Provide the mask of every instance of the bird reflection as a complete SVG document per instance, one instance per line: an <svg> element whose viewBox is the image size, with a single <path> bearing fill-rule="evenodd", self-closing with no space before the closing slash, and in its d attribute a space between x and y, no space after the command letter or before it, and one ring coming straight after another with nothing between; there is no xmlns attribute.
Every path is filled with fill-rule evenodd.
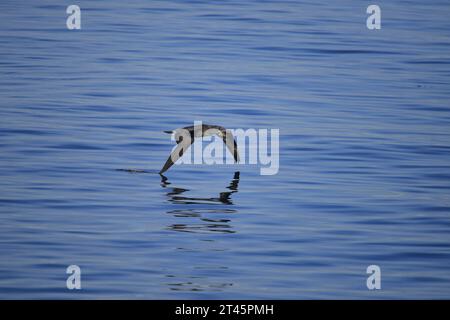
<svg viewBox="0 0 450 320"><path fill-rule="evenodd" d="M170 197L169 201L174 203L181 204L187 204L220 203L229 205L233 204L230 195L238 191L238 187L240 175L240 172L235 172L233 178L230 183L226 188L230 190L226 192L221 192L217 197L203 198L190 197L182 196L183 192L189 191L189 189L180 188L176 187L170 188L173 190L166 194ZM161 175L161 186L164 188L168 187L171 183L169 182L167 177Z"/></svg>
<svg viewBox="0 0 450 320"><path fill-rule="evenodd" d="M188 197L189 189L172 186L167 177L161 175L161 186L167 190L168 201L176 207L166 212L174 217L177 222L169 225L167 229L171 231L190 233L197 239L197 234L232 234L236 232L232 225L231 216L237 213L232 200L232 194L237 192L241 173L235 172L226 190L210 197ZM217 238L213 237L202 238L203 245L192 247L187 243L176 248L178 255L186 255L187 260L197 262L181 269L175 268L168 274L166 284L171 291L194 292L201 291L206 292L223 291L233 286L233 282L226 281L221 277L230 268L224 263L228 248L223 246ZM219 265L213 266L208 264L204 265L195 258L198 251L205 253L205 249L209 257L218 256ZM204 277L203 272L209 275ZM210 276L215 273L218 276Z"/></svg>
<svg viewBox="0 0 450 320"><path fill-rule="evenodd" d="M201 223L198 223L198 220L190 223L177 223L171 225L167 228L174 231L187 232L191 232L202 233L207 232L236 233L230 224L231 220L228 216L236 212L236 210L227 208L218 207L213 209L186 208L173 210L166 212L178 218L194 218L199 219ZM226 205L233 205L231 194L238 192L238 187L240 176L240 172L235 172L231 181L227 187L228 191L220 192L217 196L211 197L190 197L185 195L190 189L176 187L172 187L166 176L161 175L161 187L170 189L167 193L168 201L174 204L192 204L215 205L221 204Z"/></svg>
<svg viewBox="0 0 450 320"><path fill-rule="evenodd" d="M161 187L167 190L168 201L176 207L166 213L174 217L179 223L170 224L167 229L171 231L184 232L190 232L193 238L202 241L201 245L191 246L189 241L184 243L184 236L181 240L182 244L174 249L177 257L185 255L184 258L192 263L180 266L176 264L170 265L166 274L166 279L165 283L171 291L197 292L195 291L212 292L224 291L233 286L233 282L228 281L229 277L223 277L228 271L232 264L228 266L224 264L228 261L227 257L228 246L220 245L221 237L210 236L217 234L232 234L236 232L232 225L231 216L237 213L231 195L237 192L240 179L240 172L235 172L228 186L224 187L228 190L209 197L190 197L185 195L191 190L172 186L167 177L161 175ZM200 258L196 260L198 251L202 255L206 253L209 258L216 257L220 263L214 266ZM137 169L116 169L129 173L155 173L149 171ZM198 238L198 234L210 234L206 237L202 236Z"/></svg>
<svg viewBox="0 0 450 320"><path fill-rule="evenodd" d="M166 275L167 278L173 278L174 281L168 283L170 291L189 291L194 292L198 291L199 292L204 291L215 292L219 292L224 290L233 285L233 283L228 282L224 282L210 283L206 282L200 277L191 276L186 279L182 277L180 279L174 275ZM220 271L226 270L228 268L222 268Z"/></svg>

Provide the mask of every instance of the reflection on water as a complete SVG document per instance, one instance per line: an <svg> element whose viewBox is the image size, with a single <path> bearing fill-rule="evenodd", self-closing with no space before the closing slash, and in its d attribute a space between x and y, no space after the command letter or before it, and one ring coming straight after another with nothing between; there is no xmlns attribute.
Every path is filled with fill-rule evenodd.
<svg viewBox="0 0 450 320"><path fill-rule="evenodd" d="M218 210L202 210L188 209L186 210L178 210L168 211L167 213L174 215L176 217L187 217L196 218L200 219L201 223L193 223L189 224L183 223L176 223L169 226L168 229L175 231L188 232L210 232L231 233L235 233L230 224L231 220L219 218L220 219L208 218L205 217L206 214L218 214L223 213L226 211ZM227 213L235 213L235 210L228 210Z"/></svg>
<svg viewBox="0 0 450 320"><path fill-rule="evenodd" d="M231 220L228 216L237 212L236 210L227 208L217 208L211 209L182 207L182 209L171 210L166 212L177 218L191 218L188 223L174 223L167 228L174 231L189 232L208 232L235 233L231 225ZM205 205L215 205L220 204L229 205L233 204L231 197L232 194L238 191L238 187L240 175L240 172L235 172L230 184L226 187L230 191L220 192L216 197L191 197L184 195L189 189L174 187L169 187L171 184L165 176L161 175L161 186L170 190L167 194L169 202L182 205L198 204ZM227 217L217 217L224 214Z"/></svg>
<svg viewBox="0 0 450 320"><path fill-rule="evenodd" d="M168 283L169 287L171 291L221 291L233 285L232 283L221 283L205 285L199 284L194 281L201 277L192 277L192 281L178 282Z"/></svg>
<svg viewBox="0 0 450 320"><path fill-rule="evenodd" d="M148 298L161 299L450 299L450 104L450 49L448 1L411 1L406 11L404 1L383 1L383 12L403 13L400 19L392 19L378 31L366 30L364 6L355 6L356 1L288 1L129 1L110 0L106 11L104 1L78 1L88 13L84 30L69 33L64 24L64 1L38 1L0 1L2 16L0 76L0 299ZM170 172L161 187L158 173L173 144L163 131L193 124L193 119L234 128L280 128L280 171L275 176L260 176L257 166L239 165L243 180L238 185L230 168L184 167ZM80 265L84 274L81 293L66 289L65 269L72 264ZM366 289L366 267L374 263L382 269L383 290L375 292Z"/></svg>
<svg viewBox="0 0 450 320"><path fill-rule="evenodd" d="M237 192L240 176L240 172L235 172L232 179L227 187L228 191L220 192L217 196L207 197L190 197L185 194L189 192L189 189L169 186L172 185L165 176L161 175L161 186L168 189L167 195L169 202L175 204L184 206L182 208L166 211L176 219L184 219L185 221L171 224L166 228L169 230L183 232L203 234L206 233L216 233L231 234L236 232L231 225L232 220L230 216L237 213L237 209L230 209L228 206L233 204L231 197L232 194ZM167 284L169 290L174 291L202 292L203 291L222 291L232 286L232 282L224 282L206 275L202 275L202 272L211 272L211 269L220 269L223 273L229 268L226 266L209 266L193 265L191 270L185 270L194 274L180 275L169 274L165 276L171 279ZM227 249L208 246L209 254L226 251ZM180 253L195 251L196 249L184 246L176 248ZM209 208L190 208L189 205L205 205ZM217 240L209 240L212 244ZM226 209L220 205L227 205ZM220 258L221 264L224 263Z"/></svg>
<svg viewBox="0 0 450 320"><path fill-rule="evenodd" d="M223 283L219 282L215 283L203 283L204 280L203 277L195 276L191 276L185 281L179 281L175 280L172 282L167 283L171 291L189 291L193 292L198 291L222 291L227 288L232 286L234 283ZM173 275L167 275L166 278L177 278ZM220 269L228 269L224 267Z"/></svg>
<svg viewBox="0 0 450 320"><path fill-rule="evenodd" d="M227 188L232 191L228 191L219 193L218 197L201 198L181 196L179 196L190 189L179 188L177 187L171 187L172 191L171 191L166 194L170 197L169 202L180 204L211 204L220 203L230 205L232 204L230 197L232 193L238 192L238 187L240 172L235 172L233 178ZM166 188L171 184L165 176L161 175L161 187Z"/></svg>

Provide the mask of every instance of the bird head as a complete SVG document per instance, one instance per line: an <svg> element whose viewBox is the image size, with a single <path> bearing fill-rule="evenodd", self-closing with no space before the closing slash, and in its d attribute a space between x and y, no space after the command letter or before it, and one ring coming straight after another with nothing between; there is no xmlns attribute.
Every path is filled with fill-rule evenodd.
<svg viewBox="0 0 450 320"><path fill-rule="evenodd" d="M180 131L178 130L174 132L174 138L177 144L178 144L183 141L183 133Z"/></svg>
<svg viewBox="0 0 450 320"><path fill-rule="evenodd" d="M184 129L177 129L173 131L164 131L165 133L172 134L174 139L176 142L178 144L182 142L184 138L190 138L190 134L188 130Z"/></svg>

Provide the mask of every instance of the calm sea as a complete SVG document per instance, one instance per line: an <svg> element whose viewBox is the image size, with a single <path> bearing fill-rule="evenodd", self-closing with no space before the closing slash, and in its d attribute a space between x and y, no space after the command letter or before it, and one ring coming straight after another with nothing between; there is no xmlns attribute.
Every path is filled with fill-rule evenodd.
<svg viewBox="0 0 450 320"><path fill-rule="evenodd" d="M376 1L382 11L382 30L367 30L366 23L368 1L114 1L0 1L0 298L55 299L127 298L150 299L197 299L450 298L450 6L448 1ZM158 174L174 144L163 131L191 125L196 120L232 128L278 128L280 132L280 169L277 175L261 176L259 165L180 165L170 169L164 182ZM81 30L66 29L66 7L72 3L81 7ZM70 264L81 267L81 290L66 289L66 269ZM369 291L366 285L368 265L381 267L381 290ZM145 170L133 173L127 169Z"/></svg>

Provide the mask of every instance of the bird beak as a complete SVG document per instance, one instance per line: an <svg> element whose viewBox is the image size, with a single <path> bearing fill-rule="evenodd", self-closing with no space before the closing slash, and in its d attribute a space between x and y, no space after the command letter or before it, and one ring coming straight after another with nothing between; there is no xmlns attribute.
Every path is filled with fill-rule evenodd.
<svg viewBox="0 0 450 320"><path fill-rule="evenodd" d="M171 134L174 132L172 131L163 131L164 133Z"/></svg>

